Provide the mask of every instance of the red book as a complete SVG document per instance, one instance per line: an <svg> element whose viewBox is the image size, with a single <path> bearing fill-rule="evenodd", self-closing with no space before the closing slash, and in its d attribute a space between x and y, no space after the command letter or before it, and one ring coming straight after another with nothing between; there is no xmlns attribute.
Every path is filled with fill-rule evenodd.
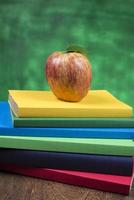
<svg viewBox="0 0 134 200"><path fill-rule="evenodd" d="M12 172L33 177L41 178L47 180L55 181L63 183L71 184L72 185L83 186L88 187L93 189L102 190L108 192L120 193L121 194L128 195L130 191L132 184L134 174L134 172L132 176L122 176L103 174L93 173L83 172L73 171L61 170L57 170L42 168L36 168L22 167L14 165L6 164L0 164L0 170Z"/></svg>

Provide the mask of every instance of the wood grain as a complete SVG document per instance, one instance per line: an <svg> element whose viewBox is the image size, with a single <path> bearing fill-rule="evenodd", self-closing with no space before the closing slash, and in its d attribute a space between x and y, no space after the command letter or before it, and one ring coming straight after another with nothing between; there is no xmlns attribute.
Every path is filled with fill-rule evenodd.
<svg viewBox="0 0 134 200"><path fill-rule="evenodd" d="M78 187L59 183L33 178L28 177L14 174L0 172L0 200L133 200L134 198L134 186L129 196L125 196L117 194L99 191L86 188Z"/></svg>

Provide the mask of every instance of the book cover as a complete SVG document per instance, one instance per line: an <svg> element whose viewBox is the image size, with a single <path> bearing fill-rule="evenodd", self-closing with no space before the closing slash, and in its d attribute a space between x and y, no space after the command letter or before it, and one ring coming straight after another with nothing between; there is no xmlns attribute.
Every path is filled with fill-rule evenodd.
<svg viewBox="0 0 134 200"><path fill-rule="evenodd" d="M91 139L85 138L87 139L79 138L64 138L44 137L32 137L12 136L0 136L0 148L6 148L34 150L53 151L59 152L78 153L96 154L111 155L132 156L134 155L134 140L120 139Z"/></svg>
<svg viewBox="0 0 134 200"><path fill-rule="evenodd" d="M82 101L73 103L74 102L68 102L62 101L56 98L51 91L37 91L13 90L9 90L9 102L13 111L14 112L16 116L21 117L130 117L132 114L132 107L131 107L115 98L115 97L111 95L108 91L104 90L93 90L89 91L87 95Z"/></svg>
<svg viewBox="0 0 134 200"><path fill-rule="evenodd" d="M79 127L75 128L71 128L65 127L67 128L61 127L45 127L47 128L41 127L38 128L34 127L25 127L13 128L13 127L10 110L9 106L7 102L0 102L0 110L2 111L0 117L0 135L14 136L21 136L48 137L56 137L75 138L116 138L121 139L119 138L126 139L133 139L134 137L134 128L87 128L83 127L81 128Z"/></svg>
<svg viewBox="0 0 134 200"><path fill-rule="evenodd" d="M130 176L132 175L133 165L133 158L128 156L113 156L85 154L68 153L58 152L36 151L29 150L9 149L0 149L0 157L3 163L10 164L14 164L19 166L32 167L48 168L57 169L71 170L80 171L101 173L108 174L112 174L126 176Z"/></svg>
<svg viewBox="0 0 134 200"><path fill-rule="evenodd" d="M118 193L126 195L128 195L131 189L133 180L134 173L130 176L119 176L115 175L103 174L84 172L71 171L63 170L56 170L44 168L38 168L20 167L15 165L7 164L0 163L0 170L24 175L43 179L53 181L79 186L88 187L94 189L101 190L107 192L111 192Z"/></svg>

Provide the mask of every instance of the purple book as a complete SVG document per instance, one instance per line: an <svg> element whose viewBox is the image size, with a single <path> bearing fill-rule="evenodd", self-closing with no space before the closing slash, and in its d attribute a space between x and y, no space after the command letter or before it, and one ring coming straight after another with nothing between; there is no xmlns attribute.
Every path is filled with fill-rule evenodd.
<svg viewBox="0 0 134 200"><path fill-rule="evenodd" d="M13 164L26 167L30 167L49 168L54 169L71 170L87 172L91 172L109 174L117 175L130 176L132 175L133 165L133 158L128 156L113 156L101 155L85 154L69 153L55 152L39 151L27 150L7 149L1 148L0 151L0 157L2 162L8 164Z"/></svg>

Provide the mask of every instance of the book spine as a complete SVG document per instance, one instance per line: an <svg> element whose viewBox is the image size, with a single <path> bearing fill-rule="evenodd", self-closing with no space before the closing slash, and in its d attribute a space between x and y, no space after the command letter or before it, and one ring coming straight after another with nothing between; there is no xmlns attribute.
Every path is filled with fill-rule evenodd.
<svg viewBox="0 0 134 200"><path fill-rule="evenodd" d="M126 120L120 119L120 122L117 118L117 122L116 120L108 120L104 122L100 117L100 121L92 120L87 120L84 118L86 120L76 120L70 119L72 120L66 120L64 117L64 121L60 120L53 120L52 118L50 119L40 120L40 118L36 118L36 120L32 119L24 119L26 118L20 119L14 118L13 121L13 127L37 127L51 127L56 128L54 127L61 128L85 128L90 127L97 128L106 128L110 127L115 128L133 128L134 126L134 120L130 119L131 120Z"/></svg>
<svg viewBox="0 0 134 200"><path fill-rule="evenodd" d="M132 157L116 156L105 156L97 155L83 154L67 153L63 153L40 151L32 151L8 149L0 149L0 157L3 162L4 163L20 165L28 167L39 167L57 169L62 169L78 171L93 172L109 174L115 174L119 175L128 176L132 175L133 160Z"/></svg>
<svg viewBox="0 0 134 200"><path fill-rule="evenodd" d="M131 117L132 113L132 109L130 108L123 109L123 110L119 108L112 109L110 108L105 110L101 109L90 109L90 112L89 109L79 108L80 109L66 108L31 108L27 108L23 107L19 108L14 106L14 108L13 110L16 116L23 117L38 117L36 118L45 117L66 117L64 118L73 117L82 117L80 118L89 117L125 117ZM79 109L79 113L78 111Z"/></svg>
<svg viewBox="0 0 134 200"><path fill-rule="evenodd" d="M1 127L0 130L0 135L7 136L23 136L40 137L44 137L69 138L95 138L110 139L132 139L134 136L134 129L132 128L127 129L119 128L121 129L113 128L111 129L109 128L69 128L29 128L31 129L25 128L13 128Z"/></svg>
<svg viewBox="0 0 134 200"><path fill-rule="evenodd" d="M97 154L102 155L100 154L107 155L114 155L129 156L133 156L134 154L134 147L132 144L131 146L123 145L111 144L111 145L104 143L106 144L94 143L82 143L80 142L81 140L78 142L69 142L65 140L60 141L56 140L45 140L45 141L40 138L34 138L30 139L25 137L14 137L0 136L0 147L3 148L23 149L36 150L64 152L78 153Z"/></svg>

